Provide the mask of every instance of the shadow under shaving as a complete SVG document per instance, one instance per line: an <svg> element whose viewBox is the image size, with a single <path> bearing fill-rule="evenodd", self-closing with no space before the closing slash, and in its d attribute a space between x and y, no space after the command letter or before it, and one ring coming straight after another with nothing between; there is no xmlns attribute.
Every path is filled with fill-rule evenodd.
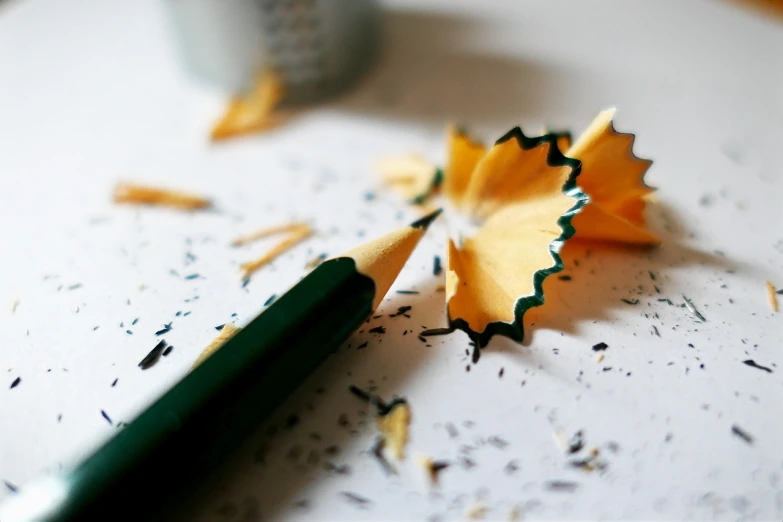
<svg viewBox="0 0 783 522"><path fill-rule="evenodd" d="M562 112L567 93L574 81L573 72L560 71L544 63L503 56L475 49L481 33L491 31L481 20L458 17L452 14L387 10L384 14L384 41L382 54L374 69L361 85L337 103L337 108L376 116L384 119L428 124L440 129L448 122L467 123L473 128L497 132L497 128L511 128L524 120L549 121L554 111Z"/></svg>
<svg viewBox="0 0 783 522"><path fill-rule="evenodd" d="M376 430L370 407L349 392L350 384L366 389L388 400L405 389L405 382L437 354L434 348L425 348L417 335L424 325L432 327L443 320L443 294L435 289L442 281L443 275L427 280L417 287L419 295L402 295L391 292L372 318L294 391L220 469L213 470L176 519L185 522L223 520L250 522L274 519L295 508L305 517L309 509L320 498L307 492L308 487L329 477L330 483L348 491L356 487L350 480L355 471L346 462L356 463L355 453L370 453ZM377 467L361 473L375 474L374 480L386 480L386 475L380 463L370 455L360 462ZM413 306L409 318L404 316L390 317L402 306ZM370 328L385 326L386 334L369 333Z"/></svg>
<svg viewBox="0 0 783 522"><path fill-rule="evenodd" d="M529 310L525 317L525 345L531 345L537 329L549 329L571 334L578 333L580 324L586 321L610 321L614 309L631 306L636 302L642 306L646 300L669 299L675 303L682 303L680 292L667 288L669 268L698 265L729 268L733 265L725 258L692 249L680 243L686 236L686 231L678 219L674 210L662 203L656 203L648 206L648 215L654 229L662 239L662 246L649 249L643 249L618 245L576 241L567 242L561 253L566 269L559 274L547 278L544 283L545 305Z"/></svg>

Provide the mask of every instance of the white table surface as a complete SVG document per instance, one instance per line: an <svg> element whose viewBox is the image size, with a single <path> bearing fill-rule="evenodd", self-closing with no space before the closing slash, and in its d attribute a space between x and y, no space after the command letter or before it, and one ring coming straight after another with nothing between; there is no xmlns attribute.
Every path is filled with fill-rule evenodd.
<svg viewBox="0 0 783 522"><path fill-rule="evenodd" d="M305 273L305 262L320 252L335 254L366 238L391 230L417 214L380 185L371 163L380 156L418 151L440 162L444 153L444 123L459 120L492 140L517 123L533 134L545 125L580 131L601 108L618 106L617 128L637 133L636 153L656 160L647 181L661 190L650 220L665 242L652 253L593 250L540 313L523 346L497 337L467 373L467 335L434 338L430 348L402 330L444 326L442 279L432 276L433 255L445 256L445 224L434 226L403 272L395 289L417 289L418 295L389 294L379 314L411 304L413 318L381 318L386 335L357 334L307 380L222 470L211 494L189 507L182 520L329 519L459 519L479 501L491 519L505 519L516 505L526 518L779 519L783 516L783 366L783 315L770 312L764 285L768 279L783 288L783 180L779 158L783 141L783 26L728 4L698 0L612 1L395 2L386 19L387 56L356 90L336 101L304 112L275 132L212 147L205 138L225 96L193 81L181 67L159 1L7 0L0 4L0 303L0 479L18 487L37 474L67 467L116 431L100 414L126 422L182 376L222 322L248 322L271 294L283 291ZM413 411L409 456L419 452L452 462L434 493L421 484L412 457L390 478L369 453L375 430L358 412L367 410L346 389L375 383L381 396L407 396ZM256 275L242 290L237 265L267 248L264 243L238 250L226 245L236 234L295 218L311 221L319 235ZM187 188L216 198L219 211L197 215L113 206L110 191L118 179ZM558 428L568 435L583 429L588 447L599 447L609 468L603 473L574 469L552 439ZM157 341L154 332L173 319L172 354L145 372L136 365ZM688 295L708 320L700 324L687 309L657 301L665 297L680 305ZM349 491L372 501L360 510L340 493ZM574 491L551 491L548 482L576 482ZM596 363L592 344L607 342L604 362ZM344 476L323 469L326 461L351 468ZM734 424L754 437L751 445L731 433ZM742 364L748 358L773 370L769 373ZM301 419L293 429L281 427L292 413ZM265 464L253 458L261 445L268 449ZM356 432L337 426L344 412ZM508 442L503 449L487 442L492 435ZM451 439L445 424L453 423L459 434ZM0 482L0 498L12 494ZM323 450L337 444L336 457ZM635 307L619 299L640 299ZM517 472L503 471L514 460Z"/></svg>

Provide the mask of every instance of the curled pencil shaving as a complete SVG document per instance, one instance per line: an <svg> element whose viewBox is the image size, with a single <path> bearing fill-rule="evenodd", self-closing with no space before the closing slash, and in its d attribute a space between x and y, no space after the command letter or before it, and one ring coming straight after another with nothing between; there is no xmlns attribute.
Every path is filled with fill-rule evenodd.
<svg viewBox="0 0 783 522"><path fill-rule="evenodd" d="M220 348L237 333L241 330L228 322L223 327L219 333L201 353L191 367L190 372L202 363Z"/></svg>
<svg viewBox="0 0 783 522"><path fill-rule="evenodd" d="M284 87L278 75L272 71L264 71L258 78L253 88L246 94L233 97L221 119L212 127L211 138L213 142L253 133L268 129L279 123L280 117L272 112L277 107L284 97Z"/></svg>
<svg viewBox="0 0 783 522"><path fill-rule="evenodd" d="M273 229L262 230L248 236L241 237L234 241L234 245L247 243L274 234L283 232L287 232L288 235L258 259L244 263L239 268L244 272L243 279L246 280L254 273L271 262L284 253L312 235L312 230L309 225L301 223L297 223L288 226L276 227Z"/></svg>
<svg viewBox="0 0 783 522"><path fill-rule="evenodd" d="M212 204L209 199L199 196L180 191L126 183L120 183L115 186L113 194L113 198L116 203L122 203L146 205L165 206L179 209L194 210L209 208Z"/></svg>

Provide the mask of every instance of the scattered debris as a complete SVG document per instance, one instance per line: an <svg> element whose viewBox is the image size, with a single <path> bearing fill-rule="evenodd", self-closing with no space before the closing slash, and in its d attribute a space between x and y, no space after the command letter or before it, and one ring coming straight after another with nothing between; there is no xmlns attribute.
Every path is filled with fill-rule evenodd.
<svg viewBox="0 0 783 522"><path fill-rule="evenodd" d="M595 359L595 360L597 363L601 363L604 359L605 357L603 353L598 353Z"/></svg>
<svg viewBox="0 0 783 522"><path fill-rule="evenodd" d="M341 495L348 501L355 506L361 509L365 509L373 502L366 498L351 492L341 492Z"/></svg>
<svg viewBox="0 0 783 522"><path fill-rule="evenodd" d="M13 315L16 311L20 303L19 299L14 299L11 304L10 310Z"/></svg>
<svg viewBox="0 0 783 522"><path fill-rule="evenodd" d="M412 306L407 305L405 306L398 307L397 313L391 314L388 316L393 318L401 315L410 318L411 316L407 314L412 308Z"/></svg>
<svg viewBox="0 0 783 522"><path fill-rule="evenodd" d="M706 323L706 318L698 311L691 300L684 295L681 295L685 303L686 308L700 320Z"/></svg>
<svg viewBox="0 0 783 522"><path fill-rule="evenodd" d="M747 432L734 423L731 427L731 431L734 435L738 437L751 446L753 444L754 438Z"/></svg>
<svg viewBox="0 0 783 522"><path fill-rule="evenodd" d="M481 502L476 502L467 509L465 513L465 518L469 520L479 520L484 518L489 511L486 505Z"/></svg>
<svg viewBox="0 0 783 522"><path fill-rule="evenodd" d="M575 492L579 485L578 483L570 481L556 480L551 481L547 481L544 485L547 490L555 492L560 492L571 493Z"/></svg>
<svg viewBox="0 0 783 522"><path fill-rule="evenodd" d="M388 449L392 457L398 462L404 459L404 453L409 437L409 428L411 420L411 410L405 398L396 398L388 404L379 397L352 385L349 389L353 394L376 408L377 415L376 419L377 427L383 439L383 448Z"/></svg>
<svg viewBox="0 0 783 522"><path fill-rule="evenodd" d="M101 414L104 419L111 425L113 426L113 423L111 419L107 413L103 410L101 410Z"/></svg>
<svg viewBox="0 0 783 522"><path fill-rule="evenodd" d="M9 389L13 389L19 385L21 381L21 377L16 377L12 383L11 384Z"/></svg>
<svg viewBox="0 0 783 522"><path fill-rule="evenodd" d="M434 256L433 269L433 275L435 276L439 276L442 272L442 267L441 260L440 256Z"/></svg>
<svg viewBox="0 0 783 522"><path fill-rule="evenodd" d="M604 351L608 348L608 344L604 342L600 342L600 343L593 345L592 350L597 352L598 351Z"/></svg>
<svg viewBox="0 0 783 522"><path fill-rule="evenodd" d="M621 298L621 301L627 304L632 305L638 305L639 303L639 299L635 299L631 300L625 298Z"/></svg>
<svg viewBox="0 0 783 522"><path fill-rule="evenodd" d="M177 191L132 184L120 183L115 186L113 197L116 203L125 203L147 205L166 206L186 210L193 210L204 209L210 207L212 203L209 199L199 196Z"/></svg>
<svg viewBox="0 0 783 522"><path fill-rule="evenodd" d="M277 298L277 294L272 294L263 304L264 307L270 306L273 302L274 303Z"/></svg>
<svg viewBox="0 0 783 522"><path fill-rule="evenodd" d="M416 458L416 462L420 468L424 470L428 479L430 486L435 487L438 485L438 477L440 472L450 466L450 463L445 461L435 461L427 455L419 454Z"/></svg>
<svg viewBox="0 0 783 522"><path fill-rule="evenodd" d="M161 340L142 360L138 365L143 371L155 365L156 364L167 345L166 340Z"/></svg>
<svg viewBox="0 0 783 522"><path fill-rule="evenodd" d="M744 364L751 367L765 371L769 373L773 373L773 370L771 368L760 365L757 363L752 359L748 359L743 361L743 365Z"/></svg>
<svg viewBox="0 0 783 522"><path fill-rule="evenodd" d="M420 336L427 337L432 336L447 335L452 333L456 330L450 327L448 328L437 328L425 330L420 333Z"/></svg>

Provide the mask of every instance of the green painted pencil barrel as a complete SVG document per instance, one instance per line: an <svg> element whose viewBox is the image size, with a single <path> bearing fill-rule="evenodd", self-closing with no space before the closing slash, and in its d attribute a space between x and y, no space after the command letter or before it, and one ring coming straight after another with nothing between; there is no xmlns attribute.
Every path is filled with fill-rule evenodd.
<svg viewBox="0 0 783 522"><path fill-rule="evenodd" d="M372 312L375 287L373 280L357 272L353 258L338 258L323 263L225 344L67 477L68 497L45 521L99 520L121 515L123 520L162 520L184 500L197 492L199 484L194 480L220 464L242 441L303 379L357 329Z"/></svg>

